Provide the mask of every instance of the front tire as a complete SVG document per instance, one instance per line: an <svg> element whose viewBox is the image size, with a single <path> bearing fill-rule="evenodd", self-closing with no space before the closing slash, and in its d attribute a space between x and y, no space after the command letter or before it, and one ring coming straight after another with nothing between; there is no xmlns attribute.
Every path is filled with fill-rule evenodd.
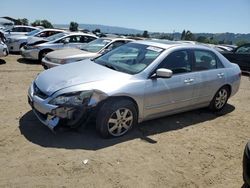
<svg viewBox="0 0 250 188"><path fill-rule="evenodd" d="M218 111L222 110L227 103L228 99L230 95L229 88L227 86L223 86L225 87L220 88L215 95L213 99L210 103L210 104L209 108L213 111Z"/></svg>
<svg viewBox="0 0 250 188"><path fill-rule="evenodd" d="M118 137L124 135L136 125L138 117L137 112L135 105L132 101L125 99L111 99L113 100L109 100L102 105L97 115L96 124L97 131L99 132L102 137L106 138L111 136L116 137Z"/></svg>
<svg viewBox="0 0 250 188"><path fill-rule="evenodd" d="M52 51L53 50L42 50L39 54L39 61L42 62L42 60L46 55L48 53Z"/></svg>

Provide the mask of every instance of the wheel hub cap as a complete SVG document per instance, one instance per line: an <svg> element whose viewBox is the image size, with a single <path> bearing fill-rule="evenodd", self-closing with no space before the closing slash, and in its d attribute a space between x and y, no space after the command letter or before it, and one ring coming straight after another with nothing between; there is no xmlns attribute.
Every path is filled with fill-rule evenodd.
<svg viewBox="0 0 250 188"><path fill-rule="evenodd" d="M133 115L131 111L129 109L125 108L121 108L117 110L110 116L110 117L108 121L108 130L111 135L116 136L120 136L124 134L131 128L133 121Z"/></svg>

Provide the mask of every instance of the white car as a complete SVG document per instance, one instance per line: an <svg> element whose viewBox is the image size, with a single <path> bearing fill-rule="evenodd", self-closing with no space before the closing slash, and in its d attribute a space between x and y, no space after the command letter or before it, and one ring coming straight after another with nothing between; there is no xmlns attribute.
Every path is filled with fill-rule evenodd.
<svg viewBox="0 0 250 188"><path fill-rule="evenodd" d="M65 49L52 52L46 55L42 60L42 64L45 69L54 67L63 64L70 63L90 58L94 58L114 49L120 46L129 42L133 41L135 40L124 38L118 38L106 37L104 38L100 38L93 41L87 44L80 49Z"/></svg>
<svg viewBox="0 0 250 188"><path fill-rule="evenodd" d="M8 55L8 50L7 45L0 40L0 57L3 57Z"/></svg>
<svg viewBox="0 0 250 188"><path fill-rule="evenodd" d="M32 31L37 30L41 30L37 27L29 26L20 25L16 25L10 29L4 30L4 33L6 37L7 38L12 35L24 35Z"/></svg>
<svg viewBox="0 0 250 188"><path fill-rule="evenodd" d="M27 44L28 40L32 40L32 38L37 37L41 38L45 38L49 37L58 33L64 32L66 31L55 29L44 29L42 30L36 30L32 31L25 35L17 35L9 36L7 39L6 43L10 52L19 52L22 47Z"/></svg>
<svg viewBox="0 0 250 188"><path fill-rule="evenodd" d="M89 43L89 42L98 38L97 36L90 34L89 34L78 32L74 33L71 33L67 35L60 38L58 38L52 41L47 42L41 41L27 42L29 43L25 46L21 48L21 54L23 58L35 60L39 60L41 61L44 56L48 53L52 51L57 50L64 48L81 48L84 44ZM44 42L41 44L37 44L41 42ZM62 34L61 32L59 35Z"/></svg>

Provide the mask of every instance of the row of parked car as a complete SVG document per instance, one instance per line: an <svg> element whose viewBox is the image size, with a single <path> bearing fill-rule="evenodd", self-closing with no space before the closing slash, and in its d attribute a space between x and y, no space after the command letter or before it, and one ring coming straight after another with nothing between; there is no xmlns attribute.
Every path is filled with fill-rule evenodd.
<svg viewBox="0 0 250 188"><path fill-rule="evenodd" d="M82 33L80 32L73 33L68 31L57 29L44 29L39 27L23 26L14 26L14 27L3 32L6 39L5 44L1 40L0 49L0 56L6 56L10 52L20 52L23 57L29 59L37 60L41 61L45 69L59 65L79 61L88 58L92 58L102 54L118 46L133 40L124 38L116 38L112 37L99 39L95 41L98 37L93 34ZM230 61L238 64L243 71L250 71L250 44L246 44L238 47L233 45L213 45L203 44L215 49L221 53ZM48 53L60 49L64 49L63 51L51 53L45 58L43 57ZM189 41L178 41L182 43L187 43L198 44L200 43ZM90 44L85 44L94 41Z"/></svg>
<svg viewBox="0 0 250 188"><path fill-rule="evenodd" d="M235 48L231 46L209 46L192 42L153 40L136 40L120 37L111 37L99 38L93 34L79 33L72 33L65 31L53 29L35 29L26 35L9 35L6 40L9 51L19 51L24 58L40 60L45 69L53 68L40 73L30 85L28 93L28 101L34 113L42 123L54 131L61 126L66 126L70 128L76 128L87 123L90 119L95 118L97 131L104 137L118 137L124 135L139 123L147 120L202 107L208 107L213 111L218 111L224 108L229 97L233 96L239 88L241 73L240 67L249 71L249 65L241 64L243 60L236 61L236 56L242 57L249 53L250 46L249 44ZM249 184L249 144L245 148L244 161L244 181ZM5 47L3 55L7 55L6 45L2 42ZM230 58L238 64L230 63Z"/></svg>

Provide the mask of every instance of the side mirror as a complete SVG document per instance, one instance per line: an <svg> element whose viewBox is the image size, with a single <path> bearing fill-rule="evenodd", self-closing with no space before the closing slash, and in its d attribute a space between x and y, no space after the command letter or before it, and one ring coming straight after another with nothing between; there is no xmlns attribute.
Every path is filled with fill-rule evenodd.
<svg viewBox="0 0 250 188"><path fill-rule="evenodd" d="M159 68L161 69L157 69L155 74L151 76L153 77L151 78L171 78L173 74L172 70L163 68Z"/></svg>

